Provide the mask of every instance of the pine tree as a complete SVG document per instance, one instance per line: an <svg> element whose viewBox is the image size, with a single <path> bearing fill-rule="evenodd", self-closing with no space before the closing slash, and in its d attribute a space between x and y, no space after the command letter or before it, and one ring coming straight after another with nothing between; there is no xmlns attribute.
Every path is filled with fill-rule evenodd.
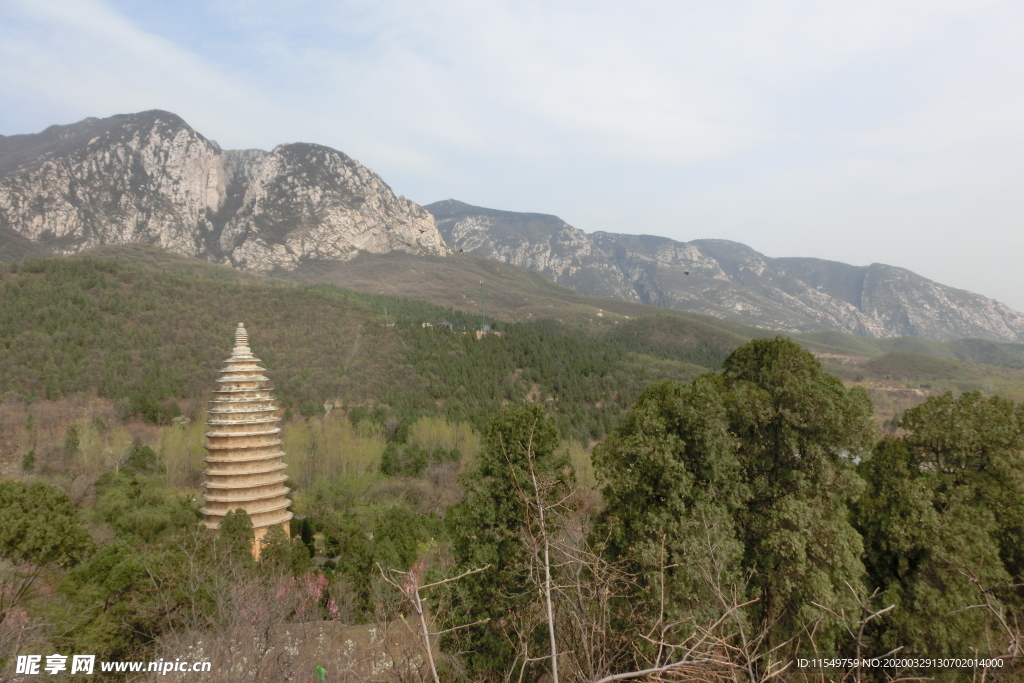
<svg viewBox="0 0 1024 683"><path fill-rule="evenodd" d="M484 446L477 460L477 469L463 479L466 495L464 501L449 510L446 521L458 564L465 570L490 566L487 571L467 577L461 582L453 618L456 623L466 624L484 620L488 622L455 632L461 649L469 653L469 665L478 676L488 679L502 676L515 654L510 637L518 612L537 599L536 586L530 582L525 570L529 563L522 537L529 515L521 490L530 479L531 465L538 476L554 478L556 484L547 492L550 499L562 498L568 491L570 479L568 461L557 453L558 435L555 426L538 405L525 405L501 411L491 422L485 435ZM545 639L543 633L523 634L529 638Z"/></svg>

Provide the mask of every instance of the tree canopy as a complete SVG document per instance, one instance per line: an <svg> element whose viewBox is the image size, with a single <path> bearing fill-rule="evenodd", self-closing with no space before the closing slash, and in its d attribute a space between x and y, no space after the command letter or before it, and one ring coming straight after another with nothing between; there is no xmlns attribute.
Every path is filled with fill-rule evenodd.
<svg viewBox="0 0 1024 683"><path fill-rule="evenodd" d="M818 619L817 643L831 648L843 626L837 614L856 612L857 597L849 587L859 585L863 574L861 537L849 522L849 506L863 487L854 469L855 457L870 447L873 435L870 402L862 390L847 390L838 379L826 374L813 356L785 338L755 340L737 349L724 362L722 375L705 375L688 384L667 382L649 387L615 433L595 451L595 466L604 485L606 507L596 533L608 541L608 553L640 566L647 586L653 586L666 566L665 600L675 614L692 613L712 604L710 592L743 583L746 597L755 601L749 612L754 621L769 632L769 642L782 642Z"/></svg>
<svg viewBox="0 0 1024 683"><path fill-rule="evenodd" d="M877 625L875 636L883 649L902 646L910 652L955 655L978 646L979 633L1005 631L998 617L1021 613L1023 594L1020 587L1024 543L1024 408L1004 399L969 392L955 399L951 394L936 397L907 412L900 423L906 435L883 440L859 468L869 487L857 506L857 523L865 539L869 583L880 590L880 601L899 607Z"/></svg>
<svg viewBox="0 0 1024 683"><path fill-rule="evenodd" d="M65 567L74 566L86 558L94 549L93 541L79 522L67 494L61 490L38 481L28 482L0 481L0 555L15 562L26 562L40 565L53 564Z"/></svg>

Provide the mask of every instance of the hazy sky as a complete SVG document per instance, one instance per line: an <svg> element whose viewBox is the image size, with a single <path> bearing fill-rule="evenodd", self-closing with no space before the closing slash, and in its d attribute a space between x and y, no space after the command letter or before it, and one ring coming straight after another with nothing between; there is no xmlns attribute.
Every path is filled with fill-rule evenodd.
<svg viewBox="0 0 1024 683"><path fill-rule="evenodd" d="M679 239L722 238L743 242L770 256L813 256L862 265L877 261L902 266L941 282L983 293L1024 312L1024 5L1018 1L695 2L502 2L485 0L295 1L0 0L0 134L36 132L52 124L162 107L174 112L226 148L269 148L284 142L313 141L341 149L380 173L396 191L422 204L450 197L491 208L556 214L582 230L650 233Z"/></svg>

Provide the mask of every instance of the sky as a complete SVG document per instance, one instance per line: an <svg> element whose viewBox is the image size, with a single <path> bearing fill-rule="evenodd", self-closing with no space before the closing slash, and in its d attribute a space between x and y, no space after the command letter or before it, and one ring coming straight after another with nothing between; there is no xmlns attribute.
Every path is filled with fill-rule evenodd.
<svg viewBox="0 0 1024 683"><path fill-rule="evenodd" d="M490 208L555 214L581 230L665 235L681 241L712 237L740 241L769 256L809 256L862 265L878 262L905 267L938 282L984 294L1024 312L1024 3L1017 1L662 1L340 0L185 0L173 3L142 0L0 0L0 135L37 132L52 124L152 109L170 110L225 148L271 148L285 142L314 142L340 149L379 173L397 192L421 204L451 198Z"/></svg>

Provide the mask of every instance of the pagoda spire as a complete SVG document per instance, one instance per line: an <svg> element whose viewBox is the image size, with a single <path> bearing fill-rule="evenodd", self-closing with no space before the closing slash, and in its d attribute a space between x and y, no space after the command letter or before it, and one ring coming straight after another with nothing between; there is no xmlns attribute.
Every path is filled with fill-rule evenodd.
<svg viewBox="0 0 1024 683"><path fill-rule="evenodd" d="M273 394L259 359L253 356L243 323L238 323L231 357L226 360L215 390L207 422L209 426L204 487L203 523L209 528L217 529L226 514L239 508L245 509L251 519L255 533L254 554L258 556L260 541L271 526L281 525L287 536L292 513L287 509L292 503L287 497L289 489L283 485L287 479L276 410Z"/></svg>

